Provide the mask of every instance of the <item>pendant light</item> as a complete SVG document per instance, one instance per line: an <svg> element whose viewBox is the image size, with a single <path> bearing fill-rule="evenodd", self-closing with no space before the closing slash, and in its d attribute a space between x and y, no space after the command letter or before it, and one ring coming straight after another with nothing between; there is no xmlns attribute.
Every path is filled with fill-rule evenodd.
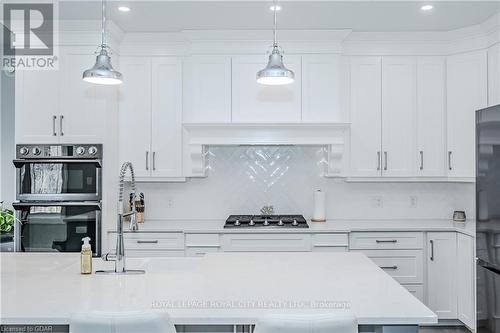
<svg viewBox="0 0 500 333"><path fill-rule="evenodd" d="M258 83L266 85L280 85L289 84L294 82L294 72L286 67L283 63L283 56L278 45L277 40L277 11L279 10L275 0L274 0L272 9L274 12L274 21L273 32L274 38L272 50L266 67L258 72L256 76Z"/></svg>
<svg viewBox="0 0 500 333"><path fill-rule="evenodd" d="M105 0L102 0L102 19L101 40L101 44L99 47L100 50L96 58L96 62L94 66L83 73L83 80L87 82L96 84L113 85L119 84L123 83L123 77L121 73L113 69L111 63L111 59L108 53L109 47L106 42L106 11Z"/></svg>

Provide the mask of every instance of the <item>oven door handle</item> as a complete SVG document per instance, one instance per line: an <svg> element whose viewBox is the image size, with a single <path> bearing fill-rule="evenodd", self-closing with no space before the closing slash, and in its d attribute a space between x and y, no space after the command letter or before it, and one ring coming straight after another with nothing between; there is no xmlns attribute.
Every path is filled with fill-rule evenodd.
<svg viewBox="0 0 500 333"><path fill-rule="evenodd" d="M81 202L70 201L66 202L16 202L12 203L13 208L16 210L22 209L24 207L39 207L41 206L45 207L56 206L61 206L65 207L69 206L90 207L95 207L98 209L96 210L101 210L101 203L99 202Z"/></svg>
<svg viewBox="0 0 500 333"><path fill-rule="evenodd" d="M64 163L68 164L79 163L83 163L96 164L94 165L98 168L102 168L101 161L102 160L95 159L17 159L13 161L15 167L19 168L26 164L43 164Z"/></svg>

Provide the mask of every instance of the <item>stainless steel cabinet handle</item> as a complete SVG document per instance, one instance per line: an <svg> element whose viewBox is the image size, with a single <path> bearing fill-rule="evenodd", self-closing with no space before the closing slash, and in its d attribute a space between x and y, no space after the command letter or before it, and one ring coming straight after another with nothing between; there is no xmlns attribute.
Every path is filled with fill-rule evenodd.
<svg viewBox="0 0 500 333"><path fill-rule="evenodd" d="M64 136L63 125L63 123L64 115L60 115L60 136Z"/></svg>
<svg viewBox="0 0 500 333"><path fill-rule="evenodd" d="M137 243L140 244L157 244L158 242L158 240L137 240Z"/></svg>
<svg viewBox="0 0 500 333"><path fill-rule="evenodd" d="M379 150L377 153L377 171L380 171L381 169L381 153Z"/></svg>
<svg viewBox="0 0 500 333"><path fill-rule="evenodd" d="M452 151L449 151L448 154L448 162L449 170L453 170L452 163Z"/></svg>
<svg viewBox="0 0 500 333"><path fill-rule="evenodd" d="M57 116L55 115L53 115L53 119L52 123L53 127L53 136L57 136L56 128L56 124Z"/></svg>
<svg viewBox="0 0 500 333"><path fill-rule="evenodd" d="M388 168L388 153L386 152L384 152L384 170L387 170Z"/></svg>
<svg viewBox="0 0 500 333"><path fill-rule="evenodd" d="M432 240L430 240L431 251L430 258L431 261L434 261L434 241Z"/></svg>
<svg viewBox="0 0 500 333"><path fill-rule="evenodd" d="M145 169L148 170L149 170L149 151L146 151L145 164Z"/></svg>
<svg viewBox="0 0 500 333"><path fill-rule="evenodd" d="M386 269L397 270L398 268L398 266L396 265L392 266L380 266L381 269Z"/></svg>
<svg viewBox="0 0 500 333"><path fill-rule="evenodd" d="M152 160L152 165L153 171L156 170L156 165L155 160L156 152L153 151Z"/></svg>
<svg viewBox="0 0 500 333"><path fill-rule="evenodd" d="M391 239L393 240L376 240L376 243L396 243L399 241L395 239Z"/></svg>
<svg viewBox="0 0 500 333"><path fill-rule="evenodd" d="M420 151L420 170L423 170L424 168L424 152L422 151Z"/></svg>

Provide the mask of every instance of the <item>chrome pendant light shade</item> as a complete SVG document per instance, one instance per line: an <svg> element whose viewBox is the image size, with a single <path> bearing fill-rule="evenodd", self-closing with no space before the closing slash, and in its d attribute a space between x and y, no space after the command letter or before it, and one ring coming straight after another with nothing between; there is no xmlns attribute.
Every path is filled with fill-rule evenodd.
<svg viewBox="0 0 500 333"><path fill-rule="evenodd" d="M277 40L277 12L279 7L276 4L275 0L272 9L274 12L274 22L273 29L274 39L272 51L269 57L268 63L265 68L257 72L256 78L258 83L266 85L281 85L293 83L295 75L293 71L285 67L283 60L283 56L278 45Z"/></svg>
<svg viewBox="0 0 500 333"><path fill-rule="evenodd" d="M274 46L271 54L270 54L268 63L266 67L257 73L257 82L261 84L268 85L278 85L289 84L293 82L295 77L294 72L284 66L283 61L283 57L278 47L279 46Z"/></svg>
<svg viewBox="0 0 500 333"><path fill-rule="evenodd" d="M97 84L110 85L114 85L123 83L123 77L121 73L115 70L112 66L111 62L111 58L108 52L108 46L106 42L106 15L105 0L102 0L102 21L101 40L101 44L99 47L100 50L96 58L96 62L94 66L83 73L83 80L90 83Z"/></svg>

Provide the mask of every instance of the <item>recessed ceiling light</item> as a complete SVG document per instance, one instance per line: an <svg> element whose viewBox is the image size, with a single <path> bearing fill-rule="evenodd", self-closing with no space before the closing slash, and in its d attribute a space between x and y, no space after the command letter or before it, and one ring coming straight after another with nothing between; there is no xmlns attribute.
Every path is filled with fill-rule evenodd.
<svg viewBox="0 0 500 333"><path fill-rule="evenodd" d="M422 11L428 11L433 9L433 5L423 5L421 8Z"/></svg>
<svg viewBox="0 0 500 333"><path fill-rule="evenodd" d="M282 9L281 6L277 5L272 5L271 7L270 5L270 10L273 11L280 11Z"/></svg>
<svg viewBox="0 0 500 333"><path fill-rule="evenodd" d="M131 9L129 7L125 6L122 6L118 7L118 10L122 12L129 12Z"/></svg>

